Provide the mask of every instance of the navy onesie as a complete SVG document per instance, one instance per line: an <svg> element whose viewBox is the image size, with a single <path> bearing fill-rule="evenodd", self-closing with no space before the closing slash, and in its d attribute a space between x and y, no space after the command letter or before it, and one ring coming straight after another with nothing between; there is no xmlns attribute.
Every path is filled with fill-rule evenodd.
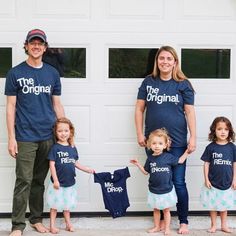
<svg viewBox="0 0 236 236"><path fill-rule="evenodd" d="M113 218L124 216L126 212L126 209L130 206L128 197L126 183L126 179L131 176L130 175L128 167L125 167L127 168L115 170L113 174L109 172L95 173L94 176L94 182L100 184L102 189L103 199L105 207L109 211Z"/></svg>

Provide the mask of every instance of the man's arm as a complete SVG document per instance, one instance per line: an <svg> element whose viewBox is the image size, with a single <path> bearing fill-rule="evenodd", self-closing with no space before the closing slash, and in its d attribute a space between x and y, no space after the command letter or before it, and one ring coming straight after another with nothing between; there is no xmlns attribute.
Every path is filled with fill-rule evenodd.
<svg viewBox="0 0 236 236"><path fill-rule="evenodd" d="M57 96L53 95L52 98L54 111L55 111L57 119L58 118L65 117L65 114L63 106L61 103L60 96Z"/></svg>
<svg viewBox="0 0 236 236"><path fill-rule="evenodd" d="M15 121L16 103L16 96L7 96L6 113L6 117L8 136L8 151L11 156L15 158L18 152L17 144L15 136Z"/></svg>

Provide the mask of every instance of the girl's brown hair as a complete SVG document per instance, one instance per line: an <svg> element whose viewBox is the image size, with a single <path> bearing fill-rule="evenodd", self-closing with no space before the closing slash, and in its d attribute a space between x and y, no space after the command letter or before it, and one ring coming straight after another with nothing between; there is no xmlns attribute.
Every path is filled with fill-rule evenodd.
<svg viewBox="0 0 236 236"><path fill-rule="evenodd" d="M61 117L63 118L58 118L55 123L54 126L53 130L56 141L58 141L56 134L56 131L58 127L58 124L62 123L70 125L69 126L70 132L70 136L68 140L68 142L72 147L74 144L74 140L75 130L74 126L71 121L67 118L65 117Z"/></svg>
<svg viewBox="0 0 236 236"><path fill-rule="evenodd" d="M233 143L235 140L235 133L233 129L232 125L229 119L225 117L221 116L222 117L216 117L213 121L210 127L210 132L208 136L208 140L213 142L217 141L216 132L216 127L219 122L224 122L226 125L229 131L229 134L227 138L227 141L230 142L232 141Z"/></svg>
<svg viewBox="0 0 236 236"><path fill-rule="evenodd" d="M153 137L163 137L167 146L166 150L168 151L170 148L171 143L171 139L169 135L167 130L164 128L159 128L161 129L157 129L150 133L150 134L147 141L147 148L149 149L151 148L151 144Z"/></svg>

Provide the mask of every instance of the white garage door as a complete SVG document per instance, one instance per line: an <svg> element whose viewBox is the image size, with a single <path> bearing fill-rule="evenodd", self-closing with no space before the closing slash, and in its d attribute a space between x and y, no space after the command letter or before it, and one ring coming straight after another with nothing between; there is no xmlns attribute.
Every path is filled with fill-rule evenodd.
<svg viewBox="0 0 236 236"><path fill-rule="evenodd" d="M202 164L200 156L208 142L207 137L209 126L215 116L224 115L230 118L235 126L236 106L235 82L236 78L235 60L236 50L236 6L234 2L229 0L202 0L198 1L190 0L89 0L50 0L24 0L24 7L14 0L8 0L3 3L0 10L0 50L10 48L13 65L20 63L25 57L22 47L26 33L31 28L42 28L47 32L50 46L60 48L82 48L86 50L86 72L84 78L62 78L63 88L62 100L68 117L72 120L76 128L76 144L79 150L81 163L95 168L97 172L111 171L128 166L132 177L127 180L130 204L129 211L147 211L146 201L147 179L134 167L129 164L130 158L137 157L144 163L145 157L144 150L138 147L136 140L136 134L134 124L134 106L136 99L137 90L143 78L126 78L120 77L110 78L109 73L112 49L145 49L158 48L163 45L172 45L183 59L187 52L201 51L205 52L211 50L215 52L226 51L228 56L216 65L226 73L217 73L218 77L203 71L198 79L197 70L193 73L191 81L196 91L197 133L198 144L196 152L189 158L186 178L190 196L190 210L202 210L199 201L199 194L203 179ZM0 190L0 212L11 212L12 197L14 181L14 161L7 155L7 137L5 119L4 72L1 76L0 113ZM78 212L88 212L105 211L102 199L100 186L93 183L93 176L77 171L77 178L79 183L80 197ZM211 59L205 61L205 67L212 68Z"/></svg>

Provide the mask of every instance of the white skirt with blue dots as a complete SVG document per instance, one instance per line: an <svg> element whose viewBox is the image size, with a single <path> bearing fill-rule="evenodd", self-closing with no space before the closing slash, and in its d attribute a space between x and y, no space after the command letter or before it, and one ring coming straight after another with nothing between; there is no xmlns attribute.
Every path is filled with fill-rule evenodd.
<svg viewBox="0 0 236 236"><path fill-rule="evenodd" d="M221 190L214 187L208 188L204 185L203 187L202 185L200 196L200 203L201 201L203 207L209 210L218 211L222 211L231 210L235 209L236 197L236 191L234 190L230 187L229 189L225 190Z"/></svg>
<svg viewBox="0 0 236 236"><path fill-rule="evenodd" d="M170 192L163 194L155 194L148 191L148 198L147 202L149 207L153 209L155 208L161 210L175 206L177 202L177 197L176 192L174 186Z"/></svg>
<svg viewBox="0 0 236 236"><path fill-rule="evenodd" d="M74 210L78 207L78 188L77 184L72 185L74 186L66 187L60 187L59 189L55 189L53 186L53 183L50 181L49 185L46 192L46 198L47 206L50 208L57 209L58 211L69 210L69 211Z"/></svg>

